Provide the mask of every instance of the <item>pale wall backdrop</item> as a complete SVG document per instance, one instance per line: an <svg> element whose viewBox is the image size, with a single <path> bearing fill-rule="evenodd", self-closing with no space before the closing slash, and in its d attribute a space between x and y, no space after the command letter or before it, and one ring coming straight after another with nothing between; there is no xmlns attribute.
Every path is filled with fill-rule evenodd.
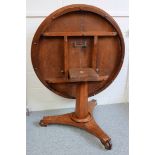
<svg viewBox="0 0 155 155"><path fill-rule="evenodd" d="M46 88L44 86L39 80L36 76L33 70L31 62L31 45L32 39L36 30L41 23L45 18L48 15L57 9L67 5L74 4L87 4L96 6L104 10L112 16L116 21L120 27L124 37L125 43L125 59L121 70L119 74L112 84L105 90L98 94L90 98L97 99L98 104L105 104L128 103L128 55L129 51L128 46L128 36L129 32L128 25L129 18L128 13L128 0L72 0L27 0L27 6L26 23L27 35L26 42L27 50L26 48L27 56L27 108L31 111L35 111L51 109L67 108L74 107L76 101L72 99L67 99L57 95L50 91Z"/></svg>

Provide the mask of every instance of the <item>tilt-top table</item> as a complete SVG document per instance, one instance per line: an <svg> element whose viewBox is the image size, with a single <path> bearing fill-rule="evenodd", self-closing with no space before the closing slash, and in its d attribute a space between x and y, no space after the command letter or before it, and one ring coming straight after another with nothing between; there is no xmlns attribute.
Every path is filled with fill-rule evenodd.
<svg viewBox="0 0 155 155"><path fill-rule="evenodd" d="M102 91L111 84L116 77L120 70L124 59L124 42L122 34L117 24L112 17L102 10L93 6L76 4L64 7L49 15L41 24L36 32L32 42L32 62L35 72L40 80L48 89L61 96L68 98L76 98L76 103L75 112L56 116L45 116L40 122L40 126L46 126L50 124L58 124L71 125L85 130L99 138L106 149L111 149L110 137L98 126L93 117L93 110L96 105L96 100L92 100L88 102L88 97L96 94Z"/></svg>

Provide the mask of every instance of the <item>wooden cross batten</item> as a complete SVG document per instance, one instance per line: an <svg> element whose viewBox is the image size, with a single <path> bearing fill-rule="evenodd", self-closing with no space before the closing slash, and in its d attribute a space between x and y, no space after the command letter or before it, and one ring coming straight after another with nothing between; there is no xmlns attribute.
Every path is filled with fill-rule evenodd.
<svg viewBox="0 0 155 155"><path fill-rule="evenodd" d="M68 37L78 37L76 36L86 37L90 36L94 37L94 45L92 55L92 68L95 70L97 70L96 65L96 61L98 45L98 37L115 37L117 34L117 32L101 32L103 31L99 32L95 31L96 32L91 31L89 32L45 32L41 35L44 37L64 37L64 71L63 71L65 74L66 79L68 76L68 68L69 70L68 61L69 61L68 56L69 56L68 49ZM52 79L54 80L54 83L56 83L56 80ZM68 81L64 79L64 82L66 82ZM57 80L60 81L60 79ZM98 81L100 81L99 79ZM70 82L72 82L71 80Z"/></svg>
<svg viewBox="0 0 155 155"><path fill-rule="evenodd" d="M101 32L97 31L93 31L89 32L45 32L41 35L45 37L49 37L64 36L94 36L107 37L116 36L117 34L117 32L109 32L99 31Z"/></svg>

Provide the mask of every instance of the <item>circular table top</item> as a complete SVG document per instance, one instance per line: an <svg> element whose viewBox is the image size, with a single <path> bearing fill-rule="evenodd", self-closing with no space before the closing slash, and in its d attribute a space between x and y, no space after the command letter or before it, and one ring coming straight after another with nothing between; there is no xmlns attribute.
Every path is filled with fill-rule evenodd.
<svg viewBox="0 0 155 155"><path fill-rule="evenodd" d="M112 17L102 10L96 7L87 5L72 5L61 8L49 15L41 24L37 30L35 34L32 42L31 55L33 67L36 74L42 83L49 89L57 94L67 98L76 98L76 83L48 83L46 79L53 78L64 78L66 74L65 70L69 68L90 68L93 64L98 75L108 77L104 80L99 82L89 82L88 84L89 88L88 93L89 96L95 95L103 90L111 84L118 74L121 68L123 62L125 50L123 37L119 27ZM66 57L66 51L68 52Z"/></svg>

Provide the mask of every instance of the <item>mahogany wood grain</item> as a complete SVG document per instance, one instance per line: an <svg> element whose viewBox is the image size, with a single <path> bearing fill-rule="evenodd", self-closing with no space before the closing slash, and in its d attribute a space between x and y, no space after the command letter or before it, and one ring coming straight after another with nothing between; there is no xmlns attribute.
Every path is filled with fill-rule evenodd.
<svg viewBox="0 0 155 155"><path fill-rule="evenodd" d="M92 55L94 60L93 64L94 68L100 76L104 76L108 75L109 77L105 80L99 83L97 82L89 83L88 92L88 96L91 96L100 92L103 90L113 82L120 70L123 62L124 56L124 42L122 34L119 27L112 17L102 10L96 7L87 5L72 5L64 7L56 11L48 16L39 27L36 32L33 39L32 44L32 63L35 71L38 77L43 84L52 91L59 95L69 98L76 98L76 93L74 85L66 83L67 84L56 84L48 83L46 79L64 78L64 76L68 76L68 68L87 67L92 67ZM86 46L85 48L73 46L78 42L86 42ZM94 48L95 43L94 36L98 37L97 46ZM96 59L93 55L93 51L97 52ZM68 62L66 58L64 61L64 57L68 57ZM95 63L95 59L98 61Z"/></svg>
<svg viewBox="0 0 155 155"><path fill-rule="evenodd" d="M88 97L98 93L105 89L105 88L111 84L118 74L121 68L123 62L125 49L123 37L119 27L112 17L102 10L93 6L78 4L64 7L54 12L45 19L36 32L32 42L31 56L34 69L38 77L43 84L52 91L64 97L71 98L76 98L76 103L75 112L67 114L55 116L45 116L40 122L40 126L46 126L50 124L62 124L75 126L85 130L99 138L106 149L111 149L112 144L110 142L111 138L98 126L93 117L92 111L96 104L96 100L93 100L88 103Z"/></svg>
<svg viewBox="0 0 155 155"><path fill-rule="evenodd" d="M76 106L75 113L76 117L81 119L87 117L88 113L88 103L87 105L88 101L88 86L87 82L83 82L81 83L76 85L77 88L76 93Z"/></svg>
<svg viewBox="0 0 155 155"><path fill-rule="evenodd" d="M69 68L68 64L69 60L68 59L68 40L67 36L64 36L64 69L65 77L68 77L68 68L69 70L68 66Z"/></svg>
<svg viewBox="0 0 155 155"><path fill-rule="evenodd" d="M93 68L71 68L73 69L69 69L69 78L72 79L76 79L74 80L78 79L82 81L84 80L84 81L90 78L91 79L94 81L98 79L99 77L99 76Z"/></svg>
<svg viewBox="0 0 155 155"><path fill-rule="evenodd" d="M92 53L92 68L95 70L99 69L95 67L98 65L97 64L96 60L97 62L97 57L98 43L98 36L94 36L94 45Z"/></svg>
<svg viewBox="0 0 155 155"><path fill-rule="evenodd" d="M46 32L41 35L46 37L59 36L93 36L108 37L112 37L117 35L117 32L105 32L99 31L101 32L94 31L90 32L86 32L82 31L84 32Z"/></svg>
<svg viewBox="0 0 155 155"><path fill-rule="evenodd" d="M111 142L110 144L111 139L98 125L94 119L92 114L93 110L96 105L96 101L94 100L93 100L89 102L88 107L89 114L91 114L91 119L89 121L83 122L79 122L81 123L74 121L76 120L71 118L74 116L75 116L75 114L74 112L61 115L54 116L50 116L42 117L44 118L40 121L40 125L42 126L46 126L52 124L56 124L69 125L80 128L87 131L95 136L100 139L101 143L105 146L106 149L110 150L112 147Z"/></svg>
<svg viewBox="0 0 155 155"><path fill-rule="evenodd" d="M95 82L99 81L97 82L105 81L110 77L107 75L103 76L100 76L96 78L89 77L86 79L81 79L77 78L75 79L61 78L52 78L46 79L46 82L50 84L55 83L55 84L58 83L56 84L69 83L74 83L83 81L84 82Z"/></svg>

